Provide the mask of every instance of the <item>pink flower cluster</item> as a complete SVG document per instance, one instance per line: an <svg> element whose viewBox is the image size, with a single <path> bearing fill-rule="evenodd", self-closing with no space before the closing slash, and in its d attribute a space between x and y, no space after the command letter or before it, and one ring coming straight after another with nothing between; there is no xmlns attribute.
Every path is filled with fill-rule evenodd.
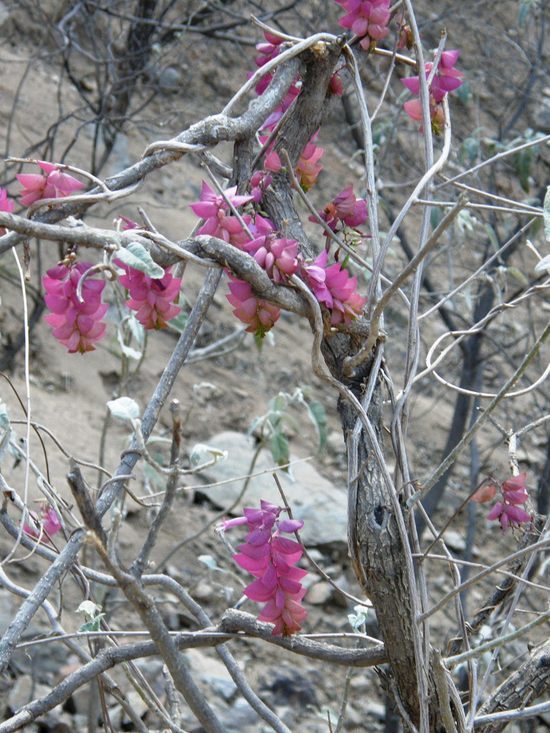
<svg viewBox="0 0 550 733"><path fill-rule="evenodd" d="M281 46L283 39L264 30L264 36L267 42L255 45L260 55L255 60L256 66L260 68L279 55ZM282 116L299 94L301 90L298 77L291 85L284 100L274 112L268 118L262 127L266 130L273 130ZM274 74L271 72L262 77L255 87L257 95L262 95L269 85Z"/></svg>
<svg viewBox="0 0 550 733"><path fill-rule="evenodd" d="M235 237L243 234L243 228L238 218L233 215L227 201L230 201L233 207L237 208L252 200L252 195L236 195L236 187L225 190L223 196L215 192L204 180L201 189L200 200L189 205L194 213L206 221L196 233L210 235L234 244L238 241Z"/></svg>
<svg viewBox="0 0 550 733"><path fill-rule="evenodd" d="M8 198L7 191L3 188L0 187L0 210L8 213L12 213L14 206L14 201ZM5 228L0 227L0 236L3 236L6 232Z"/></svg>
<svg viewBox="0 0 550 733"><path fill-rule="evenodd" d="M364 50L369 50L372 43L385 38L389 31L388 26L390 18L390 0L335 0L348 13L339 19L339 25L350 30L362 39L359 43Z"/></svg>
<svg viewBox="0 0 550 733"><path fill-rule="evenodd" d="M95 345L104 335L107 325L101 321L109 307L101 302L101 295L106 282L90 277L82 278L93 265L88 262L70 262L64 261L49 270L43 278L43 285L45 292L45 303L51 312L44 320L52 327L54 337L68 349L69 353L84 353L95 349ZM82 279L80 292L81 298L77 297L77 289Z"/></svg>
<svg viewBox="0 0 550 733"><path fill-rule="evenodd" d="M36 201L44 199L65 197L69 196L85 187L83 183L66 173L62 173L58 165L43 161L37 161L38 166L44 171L39 174L16 174L16 178L23 187L23 190L20 195L20 201L25 206L29 206Z"/></svg>
<svg viewBox="0 0 550 733"><path fill-rule="evenodd" d="M324 210L319 212L320 217L324 220L333 231L336 231L340 223L351 228L355 228L366 222L367 218L367 207L365 199L357 199L353 191L353 186L350 185L339 193L331 202L325 206ZM309 220L313 222L317 221L314 216L310 216Z"/></svg>
<svg viewBox="0 0 550 733"><path fill-rule="evenodd" d="M325 249L311 264L306 264L303 268L306 281L319 302L327 307L331 312L331 325L337 325L341 323L347 323L361 315L366 299L357 293L357 277L352 276L338 261L327 267L328 253Z"/></svg>
<svg viewBox="0 0 550 733"><path fill-rule="evenodd" d="M298 243L294 240L283 238L277 238L271 233L252 240L245 244L243 249L254 257L256 261L267 273L270 278L277 284L281 283L296 273L298 266Z"/></svg>
<svg viewBox="0 0 550 733"><path fill-rule="evenodd" d="M128 290L130 298L127 302L127 306L136 312L136 319L147 329L159 329L167 327L167 322L173 318L180 312L181 308L174 304L178 297L181 285L181 279L175 278L171 273L170 267L166 269L163 277L158 279L151 278L143 272L125 264L118 260L114 260L114 264L123 269L124 274L119 276L119 283Z"/></svg>
<svg viewBox="0 0 550 733"><path fill-rule="evenodd" d="M502 500L495 504L487 516L489 520L498 520L503 531L510 527L515 527L532 521L532 516L520 507L527 502L529 498L526 486L527 474L523 473L506 480L500 487ZM496 497L497 487L493 482L484 485L472 495L471 500L478 503L487 503Z"/></svg>
<svg viewBox="0 0 550 733"><path fill-rule="evenodd" d="M280 317L280 310L269 302L255 296L249 283L234 277L228 273L230 294L225 297L234 308L233 314L240 320L247 325L246 331L255 334L260 340L271 329Z"/></svg>
<svg viewBox="0 0 550 733"><path fill-rule="evenodd" d="M40 519L34 512L31 512L31 518L35 525L41 525L42 531L48 538L53 536L62 529L61 520L56 510L50 505L46 504L42 507ZM38 538L40 535L40 531L39 531L28 523L25 523L23 529L30 536Z"/></svg>
<svg viewBox="0 0 550 733"><path fill-rule="evenodd" d="M449 50L442 53L437 70L429 87L430 97L429 103L432 128L437 135L442 132L444 121L444 114L442 104L446 94L459 88L462 84L463 73L454 68L460 54L459 50ZM416 98L405 103L404 108L407 114L415 121L422 121L422 107L420 98ZM418 96L420 92L420 76L415 76L402 79L402 83L414 94ZM425 74L428 79L433 67L433 63L429 62L425 64Z"/></svg>
<svg viewBox="0 0 550 733"><path fill-rule="evenodd" d="M300 605L305 593L305 589L300 582L308 572L294 566L303 555L303 548L299 543L281 536L281 533L292 533L304 526L302 520L278 519L283 509L262 499L260 509L244 508L244 516L225 521L221 525L222 531L236 526L247 525L248 531L245 543L238 546L238 553L232 557L238 565L252 574L256 579L244 589L244 594L253 601L265 604L258 618L274 624L272 635L291 635L300 631L301 625L308 612Z"/></svg>

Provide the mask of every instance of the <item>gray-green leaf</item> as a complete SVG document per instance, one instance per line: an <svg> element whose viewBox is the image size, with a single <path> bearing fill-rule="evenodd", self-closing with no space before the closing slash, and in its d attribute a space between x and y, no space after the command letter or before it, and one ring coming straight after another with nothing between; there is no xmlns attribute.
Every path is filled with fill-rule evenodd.
<svg viewBox="0 0 550 733"><path fill-rule="evenodd" d="M144 273L154 279L159 279L163 277L165 273L163 268L153 261L151 256L144 246L137 242L131 242L125 247L116 251L116 258L125 264L130 266Z"/></svg>

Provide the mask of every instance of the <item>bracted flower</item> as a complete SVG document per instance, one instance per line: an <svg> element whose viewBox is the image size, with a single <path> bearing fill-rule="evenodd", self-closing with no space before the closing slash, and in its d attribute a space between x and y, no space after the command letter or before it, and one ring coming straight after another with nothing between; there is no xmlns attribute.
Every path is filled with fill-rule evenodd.
<svg viewBox="0 0 550 733"><path fill-rule="evenodd" d="M364 50L368 50L372 42L383 39L389 32L388 25L390 18L390 0L336 0L348 13L338 20L339 25L350 30L362 39L359 43Z"/></svg>
<svg viewBox="0 0 550 733"><path fill-rule="evenodd" d="M7 191L5 189L0 187L0 211L3 211L7 213L11 213L14 208L14 201L8 197ZM3 236L6 232L5 228L0 227L0 236Z"/></svg>
<svg viewBox="0 0 550 733"><path fill-rule="evenodd" d="M23 190L20 195L20 201L24 206L28 206L39 200L69 196L85 187L85 185L70 175L61 171L57 165L43 161L37 161L37 165L42 169L43 173L39 174L16 174L16 178L23 187Z"/></svg>
<svg viewBox="0 0 550 733"><path fill-rule="evenodd" d="M29 523L25 523L23 529L29 535L36 538L40 537L42 531L48 538L53 536L62 529L62 525L60 517L54 507L46 503L41 509L41 519L33 512L31 512L31 519L34 526ZM41 529L37 528L41 525Z"/></svg>
<svg viewBox="0 0 550 733"><path fill-rule="evenodd" d="M78 283L93 265L89 262L71 263L62 262L49 270L43 278L43 284L45 292L44 300L51 313L45 317L45 321L52 327L54 337L68 349L69 353L84 353L95 349L95 345L104 336L106 325L101 320L109 308L101 302L101 295L106 283L93 277L85 277L81 284L80 299L77 295Z"/></svg>
<svg viewBox="0 0 550 733"><path fill-rule="evenodd" d="M304 148L297 163L295 171L297 177L303 190L307 192L315 183L323 167L319 162L320 158L324 155L325 151L322 147L316 145L315 142L317 136L316 132Z"/></svg>
<svg viewBox="0 0 550 733"><path fill-rule="evenodd" d="M527 474L523 473L516 476L512 476L501 485L502 501L497 502L487 516L489 520L498 520L503 531L510 527L516 527L532 521L532 515L519 506L528 502L529 496L526 486Z"/></svg>
<svg viewBox="0 0 550 733"><path fill-rule="evenodd" d="M258 618L274 624L272 635L290 635L299 631L308 612L300 605L305 593L305 589L300 582L308 572L295 566L303 554L303 548L299 543L281 536L281 533L291 533L303 527L303 521L279 518L283 508L262 500L260 509L246 508L243 516L221 523L221 529L226 530L232 527L246 524L249 530L244 544L238 546L238 551L233 557L238 565L252 574L256 579L244 589L244 593L252 600L265 604Z"/></svg>
<svg viewBox="0 0 550 733"><path fill-rule="evenodd" d="M356 199L352 184L342 191L325 207L323 211L318 212L320 216L328 225L335 232L340 222L349 227L355 228L366 222L367 218L367 207L365 199ZM310 216L309 220L313 222L318 221L314 216Z"/></svg>
<svg viewBox="0 0 550 733"><path fill-rule="evenodd" d="M327 267L328 254L325 249L312 263L306 264L303 268L306 280L318 301L327 307L331 312L331 325L337 325L343 322L347 323L360 315L367 299L357 294L357 277L352 276L338 261Z"/></svg>
<svg viewBox="0 0 550 733"><path fill-rule="evenodd" d="M196 233L214 236L227 242L234 243L235 238L239 238L243 232L243 227L239 220L232 214L226 198L236 209L254 199L251 195L236 195L236 187L225 190L224 196L215 192L204 180L201 188L200 201L190 204L191 208L195 214L206 221Z"/></svg>
<svg viewBox="0 0 550 733"><path fill-rule="evenodd" d="M296 273L298 266L298 243L294 240L283 238L276 239L273 234L269 234L257 238L250 241L244 245L243 249L254 257L256 261L261 267L265 269L270 278L276 283L281 283Z"/></svg>
<svg viewBox="0 0 550 733"><path fill-rule="evenodd" d="M130 298L127 302L128 307L136 312L136 319L147 329L161 329L167 327L167 322L174 318L182 309L174 303L178 297L181 285L181 279L174 277L171 272L171 268L166 268L164 276L158 279L151 278L143 272L123 263L119 260L114 260L114 264L125 272L119 276L119 281L128 291Z"/></svg>
<svg viewBox="0 0 550 733"><path fill-rule="evenodd" d="M249 283L239 279L229 274L230 281L229 285L230 293L226 297L230 304L234 307L233 314L240 320L247 325L246 331L254 334L261 339L274 325L280 317L280 309L265 300L255 296Z"/></svg>

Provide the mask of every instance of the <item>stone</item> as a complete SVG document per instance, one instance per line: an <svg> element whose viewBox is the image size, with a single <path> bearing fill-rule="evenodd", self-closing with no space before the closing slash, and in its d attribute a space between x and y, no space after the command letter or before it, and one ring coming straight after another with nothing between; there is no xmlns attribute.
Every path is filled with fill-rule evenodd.
<svg viewBox="0 0 550 733"><path fill-rule="evenodd" d="M334 588L326 581L321 581L316 583L310 587L305 597L305 602L312 605L324 605L330 601L334 592Z"/></svg>
<svg viewBox="0 0 550 733"><path fill-rule="evenodd" d="M278 476L295 518L304 520L304 526L300 533L305 545L319 546L337 543L343 550L347 545L347 494L343 487L337 487L320 475L309 461L300 461L291 466L291 475L278 470ZM233 431L226 431L218 434L204 442L210 446L227 452L227 458L202 471L198 478L207 484L247 476L256 449L253 438ZM257 475L250 479L246 493L231 514L240 514L244 506L257 506L263 498L280 506L281 498L272 476L274 465L270 452L262 449L252 472ZM203 492L215 505L227 510L237 499L242 490L244 478L223 485L205 488ZM290 460L297 460L292 455Z"/></svg>
<svg viewBox="0 0 550 733"><path fill-rule="evenodd" d="M237 688L226 667L219 659L207 655L204 651L196 649L189 649L186 653L189 664L195 676L201 680L226 701L231 700L235 695Z"/></svg>
<svg viewBox="0 0 550 733"><path fill-rule="evenodd" d="M33 681L31 675L21 675L16 679L14 684L8 695L8 705L14 713L30 701L33 697Z"/></svg>

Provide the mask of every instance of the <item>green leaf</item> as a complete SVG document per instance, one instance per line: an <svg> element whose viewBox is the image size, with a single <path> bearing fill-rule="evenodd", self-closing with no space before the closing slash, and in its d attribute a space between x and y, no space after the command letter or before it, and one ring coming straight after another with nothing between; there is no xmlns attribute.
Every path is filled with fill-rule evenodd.
<svg viewBox="0 0 550 733"><path fill-rule="evenodd" d="M515 267L508 267L506 272L523 286L526 287L529 285L529 280L521 270Z"/></svg>
<svg viewBox="0 0 550 733"><path fill-rule="evenodd" d="M117 399L113 400L107 402L107 406L113 416L125 420L132 420L139 417L140 411L138 403L134 400L124 396Z"/></svg>
<svg viewBox="0 0 550 733"><path fill-rule="evenodd" d="M315 427L318 436L319 450L321 450L325 447L327 438L327 419L326 412L323 405L318 402L307 402L306 404L309 418Z"/></svg>
<svg viewBox="0 0 550 733"><path fill-rule="evenodd" d="M101 630L101 620L105 617L105 613L100 613L95 617L81 626L78 630L79 633L84 633L97 632Z"/></svg>
<svg viewBox="0 0 550 733"><path fill-rule="evenodd" d="M276 430L271 436L269 446L275 463L280 466L283 466L289 463L290 458L289 453L289 444L287 439L283 433L279 430Z"/></svg>
<svg viewBox="0 0 550 733"><path fill-rule="evenodd" d="M544 228L546 240L550 242L550 184L547 188L546 194L544 200L543 208L544 214Z"/></svg>
<svg viewBox="0 0 550 733"><path fill-rule="evenodd" d="M163 268L153 261L151 256L144 246L137 242L130 242L126 247L117 250L115 257L125 264L130 266L144 273L154 279L159 279L163 277L165 273Z"/></svg>
<svg viewBox="0 0 550 733"><path fill-rule="evenodd" d="M180 334L182 334L187 324L188 318L188 313L182 310L178 315L167 323L168 327L173 330Z"/></svg>
<svg viewBox="0 0 550 733"><path fill-rule="evenodd" d="M490 241L496 252L500 247L499 241L495 231L490 224L485 224L485 228Z"/></svg>

